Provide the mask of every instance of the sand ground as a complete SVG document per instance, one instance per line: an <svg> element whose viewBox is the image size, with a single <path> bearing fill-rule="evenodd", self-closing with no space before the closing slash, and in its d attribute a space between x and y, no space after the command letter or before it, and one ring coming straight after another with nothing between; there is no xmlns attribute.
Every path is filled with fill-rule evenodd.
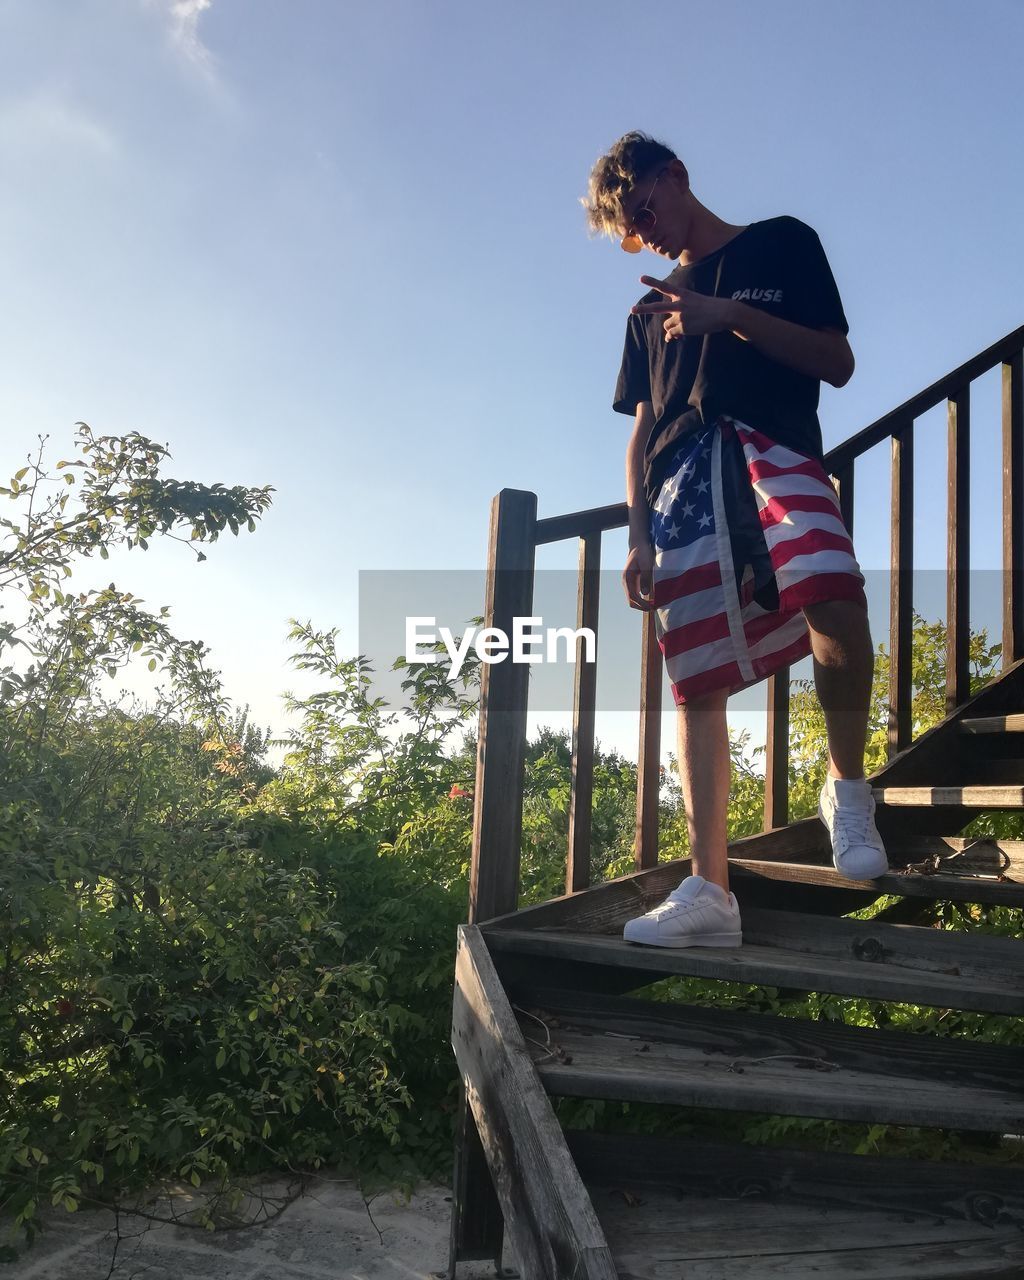
<svg viewBox="0 0 1024 1280"><path fill-rule="evenodd" d="M54 1211L46 1216L47 1229L18 1262L0 1267L0 1280L413 1280L435 1280L447 1270L450 1199L448 1188L434 1186L421 1189L409 1200L388 1191L366 1202L353 1182L311 1178L301 1195L263 1226L210 1231L122 1215L119 1222L106 1210ZM462 1263L458 1269L459 1280L480 1280L496 1277L493 1263ZM190 1196L184 1192L151 1207L163 1217L171 1208L176 1216L188 1216ZM272 1198L287 1196L288 1188L283 1183L265 1183L259 1190Z"/></svg>

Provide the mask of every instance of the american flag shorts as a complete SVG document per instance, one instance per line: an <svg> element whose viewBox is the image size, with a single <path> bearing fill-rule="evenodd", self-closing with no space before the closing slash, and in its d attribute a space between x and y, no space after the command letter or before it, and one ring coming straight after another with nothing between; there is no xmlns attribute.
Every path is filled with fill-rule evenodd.
<svg viewBox="0 0 1024 1280"><path fill-rule="evenodd" d="M833 486L819 461L778 443L738 421L721 417L716 423L680 441L650 514L650 535L655 554L653 586L656 631L676 704L723 688L735 693L810 654L810 637L802 609L809 604L852 599L866 609L864 582Z"/></svg>

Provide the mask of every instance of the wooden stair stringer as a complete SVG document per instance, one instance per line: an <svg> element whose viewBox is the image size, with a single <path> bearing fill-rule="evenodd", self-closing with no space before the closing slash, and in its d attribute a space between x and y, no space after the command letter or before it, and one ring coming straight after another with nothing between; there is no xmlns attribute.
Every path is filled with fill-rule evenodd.
<svg viewBox="0 0 1024 1280"><path fill-rule="evenodd" d="M961 722L1016 714L1024 704L1024 659L1019 659L936 725L923 733L906 749L894 757L869 780L875 789L960 787L963 783L962 766L965 752L972 749L973 734L965 733ZM924 806L900 811L897 806L879 805L875 820L886 843L919 836L948 836L957 833L985 808L952 805Z"/></svg>
<svg viewBox="0 0 1024 1280"><path fill-rule="evenodd" d="M619 1275L588 1194L579 1175L478 927L466 924L459 927L452 1029L452 1044L505 1222L505 1229L523 1274L534 1280L615 1280Z"/></svg>

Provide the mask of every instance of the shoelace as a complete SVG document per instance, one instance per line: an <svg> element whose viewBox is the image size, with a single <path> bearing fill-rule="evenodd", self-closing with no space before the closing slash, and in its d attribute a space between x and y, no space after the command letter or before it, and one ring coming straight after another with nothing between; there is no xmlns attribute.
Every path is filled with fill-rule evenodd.
<svg viewBox="0 0 1024 1280"><path fill-rule="evenodd" d="M847 848L853 844L869 844L868 827L873 815L870 808L848 807L838 808L834 809L833 822L835 828Z"/></svg>
<svg viewBox="0 0 1024 1280"><path fill-rule="evenodd" d="M691 897L675 898L670 897L652 910L651 914L654 918L659 919L666 915L673 913L678 909L694 909L698 904L697 900Z"/></svg>

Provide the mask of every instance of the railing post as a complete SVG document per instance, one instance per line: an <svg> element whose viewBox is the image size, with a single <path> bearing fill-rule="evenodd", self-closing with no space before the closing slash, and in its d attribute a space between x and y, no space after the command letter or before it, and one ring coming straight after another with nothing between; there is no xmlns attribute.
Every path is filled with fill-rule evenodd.
<svg viewBox="0 0 1024 1280"><path fill-rule="evenodd" d="M506 660L482 665L469 914L471 924L516 910L518 901L529 665ZM484 626L499 628L511 637L514 618L532 615L535 554L536 494L505 488L492 500Z"/></svg>
<svg viewBox="0 0 1024 1280"><path fill-rule="evenodd" d="M888 744L890 757L910 744L912 733L913 547L913 421L893 433L892 445L891 568L890 591L890 683Z"/></svg>
<svg viewBox="0 0 1024 1280"><path fill-rule="evenodd" d="M853 537L854 509L854 461L852 459L839 470L835 477L838 493L841 515L849 536Z"/></svg>
<svg viewBox="0 0 1024 1280"><path fill-rule="evenodd" d="M969 572L970 560L970 391L969 383L948 400L947 597L946 702L947 714L966 701L970 693L969 645L970 641Z"/></svg>
<svg viewBox="0 0 1024 1280"><path fill-rule="evenodd" d="M574 679L574 700L572 742L572 766L569 820L569 844L565 891L572 893L589 886L591 872L592 814L597 666L596 644L598 632L601 545L601 532L597 531L580 537L577 615L576 629L589 628L595 635L594 662L584 662L585 642L582 637L577 639Z"/></svg>
<svg viewBox="0 0 1024 1280"><path fill-rule="evenodd" d="M766 765L764 808L764 830L771 830L788 824L789 710L790 680L790 668L786 667L772 675L768 682Z"/></svg>
<svg viewBox="0 0 1024 1280"><path fill-rule="evenodd" d="M512 662L507 656L501 663L482 663L469 914L472 923L516 910L520 864L529 664ZM513 618L532 615L535 558L536 494L504 488L491 502L484 626L501 628L509 637L513 634ZM459 1094L448 1276L454 1278L458 1261L491 1257L499 1270L504 1236L503 1217L463 1083Z"/></svg>
<svg viewBox="0 0 1024 1280"><path fill-rule="evenodd" d="M655 610L643 614L640 704L640 731L637 779L635 862L639 871L656 865L658 860L660 776L661 710L663 658L657 638Z"/></svg>
<svg viewBox="0 0 1024 1280"><path fill-rule="evenodd" d="M1019 349L1002 367L1003 505L1003 564L1004 586L1002 660L1004 668L1024 654L1024 377L1024 355Z"/></svg>

